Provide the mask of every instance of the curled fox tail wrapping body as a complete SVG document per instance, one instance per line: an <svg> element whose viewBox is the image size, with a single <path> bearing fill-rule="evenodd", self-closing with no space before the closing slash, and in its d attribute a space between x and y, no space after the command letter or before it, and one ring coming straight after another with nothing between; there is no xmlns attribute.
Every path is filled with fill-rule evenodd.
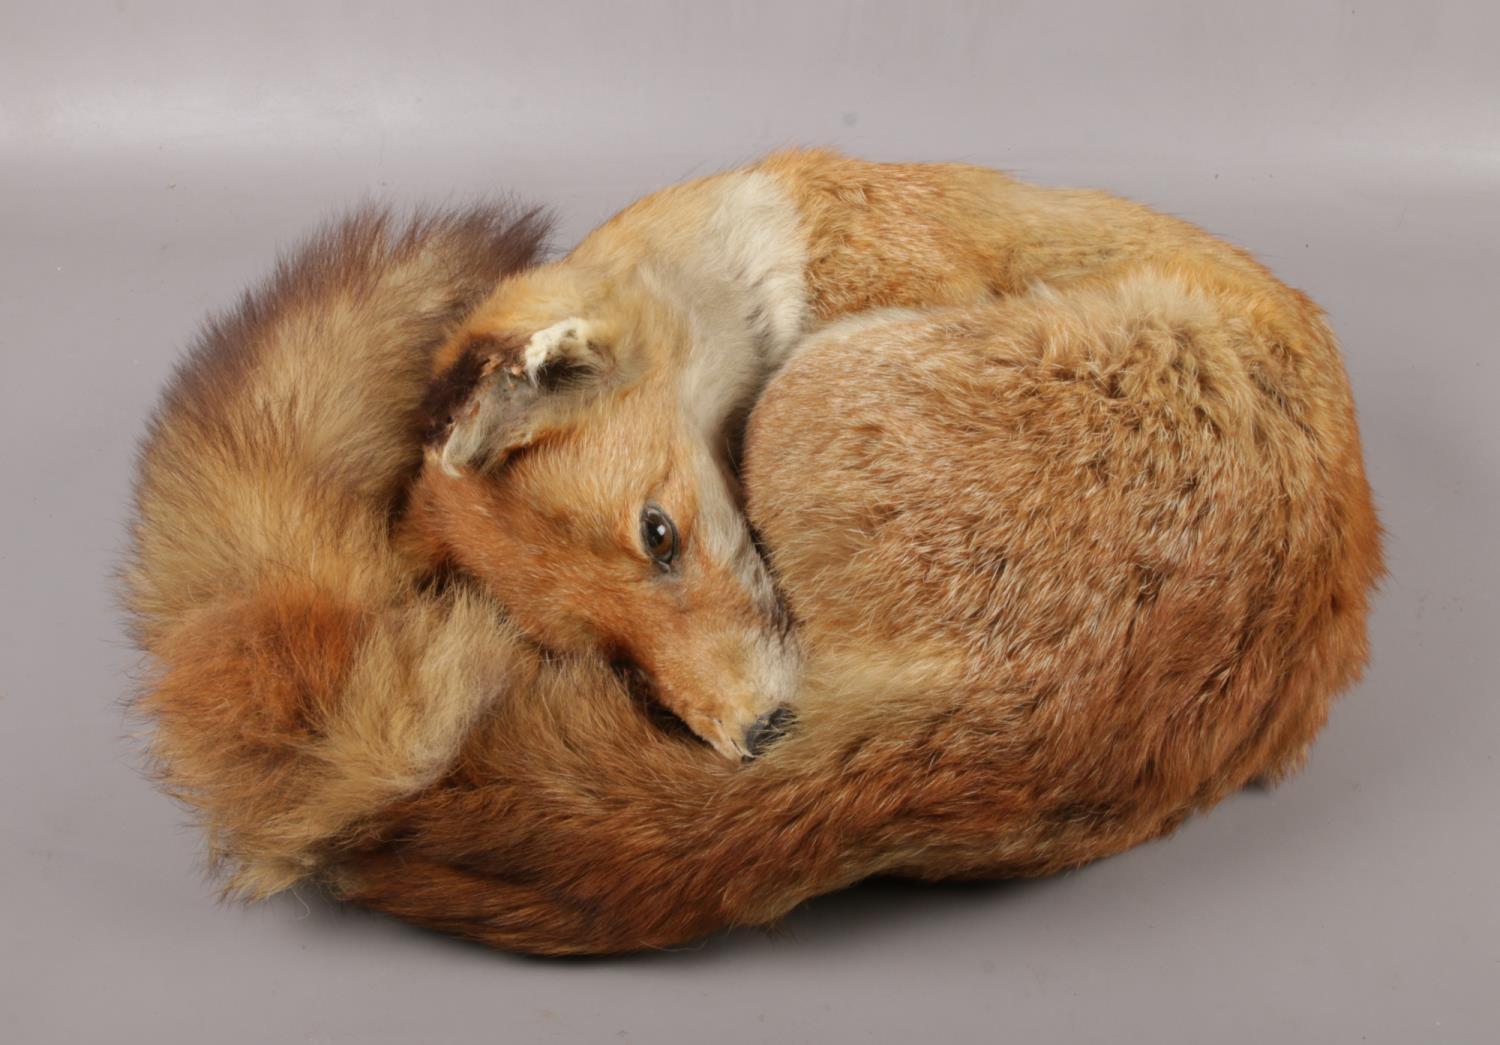
<svg viewBox="0 0 1500 1045"><path fill-rule="evenodd" d="M675 943L727 925L767 923L804 899L879 872L929 877L1047 873L1154 837L1249 781L1292 769L1366 656L1364 618L1381 555L1348 387L1334 340L1315 306L1242 252L1183 222L1101 193L1040 189L973 166L872 164L823 152L794 152L659 193L624 210L558 263L527 267L533 228L437 224L375 251L353 231L308 253L298 294L271 291L217 331L168 395L143 459L131 606L161 673L141 705L157 719L156 750L168 783L195 803L240 886L259 894L312 875L350 899L494 944L547 952L618 950ZM613 665L631 661L688 728L731 756L747 750L776 706L794 703L796 723L752 762L720 760L652 715ZM327 274L348 264L367 272L361 296ZM372 315L425 315L372 339ZM472 258L503 240L484 288ZM341 388L355 389L360 411L325 410Z"/></svg>
<svg viewBox="0 0 1500 1045"><path fill-rule="evenodd" d="M445 771L484 707L524 680L508 652L520 639L483 599L432 597L391 547L390 524L420 463L420 409L432 356L452 328L509 270L534 261L546 223L499 207L401 221L382 211L363 211L314 237L232 312L209 323L163 398L139 458L133 552L125 571L126 597L138 641L152 656L155 673L137 708L155 719L151 753L169 788L199 812L215 861L227 864L234 889L256 897L292 884L318 865L324 846L393 798L428 785Z"/></svg>

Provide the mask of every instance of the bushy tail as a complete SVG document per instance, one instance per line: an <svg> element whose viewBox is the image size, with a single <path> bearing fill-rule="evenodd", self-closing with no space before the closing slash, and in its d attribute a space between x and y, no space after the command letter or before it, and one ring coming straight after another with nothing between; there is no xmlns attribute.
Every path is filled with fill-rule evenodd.
<svg viewBox="0 0 1500 1045"><path fill-rule="evenodd" d="M152 682L136 705L156 726L150 751L167 786L197 809L218 857L231 860L234 886L257 896L287 885L316 864L320 849L382 802L425 784L446 762L471 717L504 686L498 672L466 654L459 636L481 628L491 633L488 664L508 629L474 599L424 599L389 547L389 525L407 481L420 464L418 412L432 353L447 333L507 273L536 260L548 226L538 212L482 205L463 212L398 219L385 210L363 209L312 237L230 313L211 322L169 384L140 452L132 549L125 571L125 599L137 640L153 659Z"/></svg>

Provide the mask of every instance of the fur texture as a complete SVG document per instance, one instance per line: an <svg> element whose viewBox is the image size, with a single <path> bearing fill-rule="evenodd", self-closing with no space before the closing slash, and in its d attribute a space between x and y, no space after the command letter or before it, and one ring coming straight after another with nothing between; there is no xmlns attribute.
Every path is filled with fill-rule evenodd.
<svg viewBox="0 0 1500 1045"><path fill-rule="evenodd" d="M471 393L431 426L438 434L415 490L401 545L441 569L454 563L479 580L529 638L557 654L605 654L624 664L695 733L734 762L751 755L795 692L801 655L742 511L734 449L753 401L807 327L806 235L788 185L766 172L746 169L673 186L626 209L585 238L568 257L505 279L438 353L437 388L470 384ZM673 535L667 560L653 559L642 540L648 513ZM478 383L467 380L480 359Z"/></svg>
<svg viewBox="0 0 1500 1045"><path fill-rule="evenodd" d="M425 787L445 773L476 719L526 677L517 639L492 605L463 591L425 592L391 547L389 526L422 459L417 429L433 351L503 274L535 259L546 231L540 216L483 208L401 222L380 211L362 212L314 238L232 313L211 323L175 376L152 423L139 460L133 552L125 576L137 641L152 654L156 675L137 706L156 723L151 751L168 787L199 811L215 862L227 861L233 889L257 897L287 887L321 864L323 850L387 802Z"/></svg>
<svg viewBox="0 0 1500 1045"><path fill-rule="evenodd" d="M806 658L794 727L759 760L735 767L659 719L597 653L544 657L462 568L431 574L392 544L392 521L420 461L420 401L463 398L452 334L492 281L535 252L537 225L478 214L395 231L385 219L362 217L316 243L232 319L215 327L169 391L143 454L130 596L140 638L160 669L140 708L155 719L155 753L169 787L195 805L238 890L260 896L309 876L354 901L499 946L549 953L614 951L678 943L730 925L768 924L805 899L881 872L927 878L1039 874L1077 865L1159 835L1254 778L1276 779L1297 765L1338 693L1364 664L1367 597L1380 571L1379 541L1347 385L1334 341L1315 306L1241 252L1186 224L1103 194L1037 189L973 167L869 164L821 152L792 152L758 166L794 202L804 246L800 322L815 329L758 402L744 460L750 514L801 632ZM676 228L667 193L625 211L663 207L662 230ZM619 250L648 252L648 237L625 236ZM450 375L428 393L430 369Z"/></svg>

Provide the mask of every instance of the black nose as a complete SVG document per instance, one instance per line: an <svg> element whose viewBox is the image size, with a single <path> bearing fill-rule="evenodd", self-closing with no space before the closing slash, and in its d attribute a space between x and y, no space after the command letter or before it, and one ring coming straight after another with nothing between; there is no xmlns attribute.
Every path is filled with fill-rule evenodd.
<svg viewBox="0 0 1500 1045"><path fill-rule="evenodd" d="M760 755L764 750L787 732L793 719L792 710L786 706L781 706L762 716L747 730L744 739L744 747L752 757Z"/></svg>

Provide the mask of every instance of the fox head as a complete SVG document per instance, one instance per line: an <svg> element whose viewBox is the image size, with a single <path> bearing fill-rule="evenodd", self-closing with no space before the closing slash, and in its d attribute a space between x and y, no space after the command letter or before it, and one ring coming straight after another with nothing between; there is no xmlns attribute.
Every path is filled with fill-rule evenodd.
<svg viewBox="0 0 1500 1045"><path fill-rule="evenodd" d="M427 454L403 526L404 541L428 562L455 567L479 578L528 637L554 652L598 651L646 677L657 700L720 753L736 759L752 756L777 731L796 682L800 660L793 631L740 507L737 481L723 431L706 431L700 413L684 407L683 379L647 342L689 334L670 314L635 311L628 321L572 317L532 330L515 313L469 325L440 356L443 366L429 393Z"/></svg>

